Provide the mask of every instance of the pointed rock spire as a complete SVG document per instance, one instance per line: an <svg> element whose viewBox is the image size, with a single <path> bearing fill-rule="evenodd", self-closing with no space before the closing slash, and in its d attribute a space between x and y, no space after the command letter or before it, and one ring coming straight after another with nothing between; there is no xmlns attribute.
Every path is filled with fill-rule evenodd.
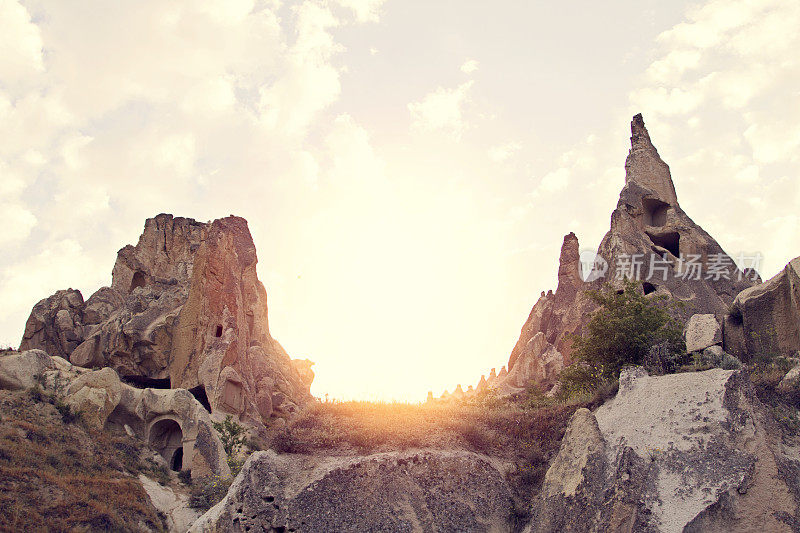
<svg viewBox="0 0 800 533"><path fill-rule="evenodd" d="M656 149L653 145L641 114L637 114L633 118L631 125L631 147L625 163L626 177L626 185L634 183L652 192L657 199L673 206L678 206L676 193L668 165L661 159Z"/></svg>

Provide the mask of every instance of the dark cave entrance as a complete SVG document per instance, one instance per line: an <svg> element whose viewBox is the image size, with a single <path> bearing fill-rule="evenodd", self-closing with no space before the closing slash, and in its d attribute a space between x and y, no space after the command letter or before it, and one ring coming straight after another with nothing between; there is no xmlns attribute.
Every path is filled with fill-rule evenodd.
<svg viewBox="0 0 800 533"><path fill-rule="evenodd" d="M217 325L216 328L215 333L215 337L219 338L220 337L221 337L223 332L223 328L221 325Z"/></svg>
<svg viewBox="0 0 800 533"><path fill-rule="evenodd" d="M170 466L173 471L181 471L182 467L183 457L183 447L177 449L174 453L171 461Z"/></svg>
<svg viewBox="0 0 800 533"><path fill-rule="evenodd" d="M655 285L649 282L643 282L643 291L645 295L651 294L652 293L656 291L657 289Z"/></svg>
<svg viewBox="0 0 800 533"><path fill-rule="evenodd" d="M652 198L642 198L642 204L645 218L644 221L647 226L652 226L661 227L665 225L667 220L667 212L670 206L666 203L660 200Z"/></svg>
<svg viewBox="0 0 800 533"><path fill-rule="evenodd" d="M648 234L651 240L654 244L663 248L670 252L675 258L680 257L680 235L676 232L665 232L667 233L655 234Z"/></svg>
<svg viewBox="0 0 800 533"><path fill-rule="evenodd" d="M206 393L205 389L203 385L199 385L199 386L189 389L189 391L203 406L211 414L211 406Z"/></svg>
<svg viewBox="0 0 800 533"><path fill-rule="evenodd" d="M138 287L142 287L146 285L146 276L144 272L140 271L136 271L133 275L129 292L131 292Z"/></svg>

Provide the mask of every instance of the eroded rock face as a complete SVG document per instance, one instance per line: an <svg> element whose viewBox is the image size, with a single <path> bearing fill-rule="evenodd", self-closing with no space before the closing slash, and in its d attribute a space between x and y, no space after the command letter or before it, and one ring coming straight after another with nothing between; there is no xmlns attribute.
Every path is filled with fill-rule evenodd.
<svg viewBox="0 0 800 533"><path fill-rule="evenodd" d="M515 529L511 492L502 473L485 457L467 452L439 451L395 452L358 457L323 457L280 455L269 451L255 453L248 459L225 499L197 521L189 531L203 532L276 531L316 532L323 531L353 532L374 531L510 531Z"/></svg>
<svg viewBox="0 0 800 533"><path fill-rule="evenodd" d="M699 352L713 346L722 344L722 331L719 323L713 314L694 314L689 319L684 330L684 335L686 346L687 353Z"/></svg>
<svg viewBox="0 0 800 533"><path fill-rule="evenodd" d="M597 305L584 293L589 289L599 289L606 282L619 286L622 276L644 281L643 289L646 294L664 295L685 305L674 311L683 322L694 314L710 314L721 320L739 292L761 282L753 271L740 272L733 261L712 237L690 219L680 207L668 166L660 157L650 138L641 115L635 115L631 124L631 147L625 165L625 183L616 208L612 214L610 228L598 248L597 255L608 266L605 271L582 272L578 240L572 232L564 237L558 266L558 286L555 292L543 292L531 311L508 361L508 377L488 385L500 394L514 394L532 382L544 391L552 390L561 369L571 363L571 337L582 332Z"/></svg>
<svg viewBox="0 0 800 533"><path fill-rule="evenodd" d="M241 420L256 424L273 415L285 415L310 398L309 386L313 376L309 365L294 365L278 342L271 337L268 326L266 292L256 273L257 255L246 221L233 216L208 223L162 214L148 220L136 246L126 246L120 250L113 269L111 286L101 288L85 302L78 291L61 291L36 305L28 321L22 346L47 349L81 367L111 367L127 381L190 389L197 397L207 401L213 413L236 415Z"/></svg>
<svg viewBox="0 0 800 533"><path fill-rule="evenodd" d="M725 350L743 359L752 354L793 356L800 348L800 257L793 260L778 274L766 282L743 291L737 295L732 307L732 312L724 319Z"/></svg>
<svg viewBox="0 0 800 533"><path fill-rule="evenodd" d="M595 411L580 410L573 416L559 453L547 473L543 488L534 505L534 517L527 531L553 532L560 531L791 531L797 516L797 477L793 474L800 465L796 451L781 444L778 430L756 398L746 377L738 372L719 369L649 378L643 370L625 370L621 376L619 395Z"/></svg>
<svg viewBox="0 0 800 533"><path fill-rule="evenodd" d="M66 358L82 341L84 333L83 320L84 301L80 291L68 289L59 291L47 298L40 301L34 306L26 324L19 350L24 351L32 349L40 349L48 353Z"/></svg>

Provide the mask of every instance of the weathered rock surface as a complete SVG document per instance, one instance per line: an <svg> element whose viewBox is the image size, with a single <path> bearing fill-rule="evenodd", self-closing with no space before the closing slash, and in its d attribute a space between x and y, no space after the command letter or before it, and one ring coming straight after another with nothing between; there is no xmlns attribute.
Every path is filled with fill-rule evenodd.
<svg viewBox="0 0 800 533"><path fill-rule="evenodd" d="M713 314L694 314L689 319L684 330L684 335L687 353L702 351L709 347L722 344L722 330L720 325L716 318Z"/></svg>
<svg viewBox="0 0 800 533"><path fill-rule="evenodd" d="M83 340L83 315L84 301L80 292L72 289L58 291L51 296L40 301L34 306L26 324L19 350L20 352L32 349L40 349L50 354L63 357L67 357Z"/></svg>
<svg viewBox="0 0 800 533"><path fill-rule="evenodd" d="M695 314L710 314L720 318L726 314L736 295L761 281L754 271L741 272L713 238L689 218L679 205L668 165L660 157L650 138L641 115L635 115L631 124L631 147L625 163L625 183L616 208L612 214L609 232L605 235L597 251L596 268L586 274L582 270L578 240L572 232L566 235L560 252L557 291L542 292L524 325L508 360L508 378L489 385L500 394L513 394L532 382L545 392L552 388L562 368L571 364L571 338L583 330L596 306L585 294L586 289L599 289L603 283L619 284L623 276L644 281L643 292L667 296L684 304L683 308L675 311L683 321Z"/></svg>
<svg viewBox="0 0 800 533"><path fill-rule="evenodd" d="M36 385L47 370L55 368L53 361L43 350L34 349L18 353L14 353L0 357L0 388L10 390L24 390Z"/></svg>
<svg viewBox="0 0 800 533"><path fill-rule="evenodd" d="M323 457L279 455L270 451L255 453L248 459L225 499L194 523L191 532L284 531L311 532L327 531L348 532L379 531L511 531L514 527L512 495L502 472L488 458L469 452L440 451L392 452L359 457Z"/></svg>
<svg viewBox="0 0 800 533"><path fill-rule="evenodd" d="M29 319L21 346L42 348L84 367L111 367L128 382L189 389L217 415L232 414L249 423L258 424L271 416L287 415L310 398L311 362L294 365L279 343L271 337L268 326L266 292L256 275L257 254L245 219L232 216L208 223L162 214L147 220L137 245L121 248L113 269L111 286L101 288L84 303L79 291L61 291L36 305Z"/></svg>
<svg viewBox="0 0 800 533"><path fill-rule="evenodd" d="M756 354L793 356L800 348L800 256L787 264L783 270L765 283L749 288L738 294L732 306L732 311L724 320L725 350L741 358Z"/></svg>
<svg viewBox="0 0 800 533"><path fill-rule="evenodd" d="M166 516L167 526L171 532L186 532L189 528L199 517L200 513L189 506L189 497L185 494L179 493L168 487L164 486L140 473L138 478L155 508Z"/></svg>
<svg viewBox="0 0 800 533"><path fill-rule="evenodd" d="M574 414L559 453L547 473L543 489L534 504L534 517L527 530L543 532L570 531L792 531L797 523L800 456L795 449L783 445L773 422L756 398L746 377L739 372L717 369L702 372L650 377L641 369L623 371L618 396L602 406L593 414L584 409Z"/></svg>
<svg viewBox="0 0 800 533"><path fill-rule="evenodd" d="M116 426L121 430L129 431L159 452L169 466L175 470L190 469L193 477L201 477L212 474L222 476L230 475L224 448L214 428L209 413L186 389L139 389L123 383L116 372L109 367L94 371L75 366L61 357L52 357L40 350L31 350L0 357L0 388L18 390L41 384L46 391L53 393L83 417L88 424L97 428Z"/></svg>

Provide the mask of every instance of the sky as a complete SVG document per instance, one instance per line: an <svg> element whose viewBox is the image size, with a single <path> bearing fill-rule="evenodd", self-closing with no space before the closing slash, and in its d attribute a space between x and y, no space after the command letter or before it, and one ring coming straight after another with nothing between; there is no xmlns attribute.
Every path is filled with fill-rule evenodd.
<svg viewBox="0 0 800 533"><path fill-rule="evenodd" d="M18 346L30 307L56 290L73 287L87 297L110 280L117 249L136 242L146 219L162 212L204 220L235 214L247 218L258 250L258 272L268 291L271 332L293 357L315 360L314 394L343 399L418 401L461 384L466 389L491 368L504 366L539 292L554 289L562 236L574 230L584 251L598 248L623 185L631 115L641 112L661 157L670 165L681 207L732 255L762 253L761 276L769 278L800 253L797 207L800 203L800 3L786 0L569 2L366 0L310 0L295 2L241 0L32 1L0 0L0 209L5 214L0 247L0 344Z"/></svg>

